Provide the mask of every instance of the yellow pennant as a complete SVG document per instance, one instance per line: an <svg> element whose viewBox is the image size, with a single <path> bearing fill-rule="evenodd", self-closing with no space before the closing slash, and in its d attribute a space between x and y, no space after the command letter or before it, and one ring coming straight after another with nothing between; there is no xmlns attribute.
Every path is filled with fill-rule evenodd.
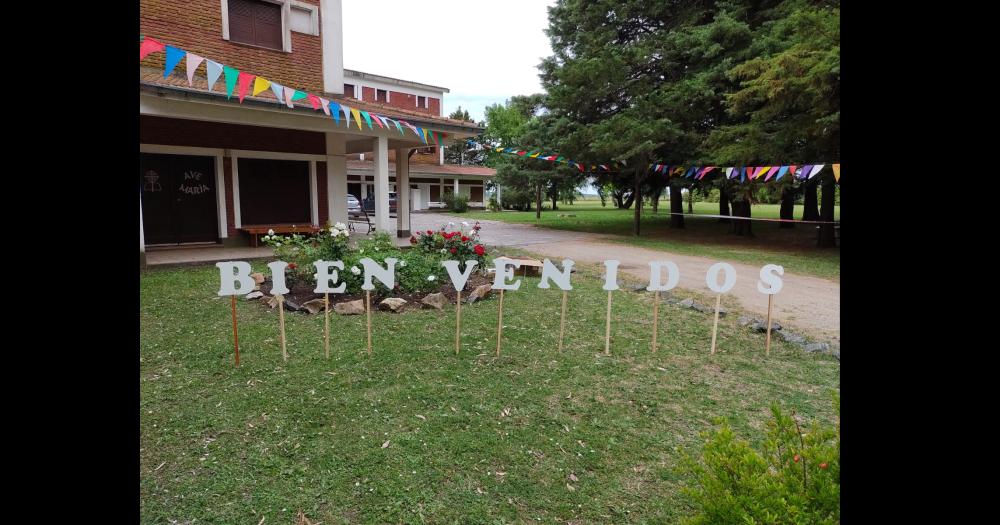
<svg viewBox="0 0 1000 525"><path fill-rule="evenodd" d="M356 109L351 109L351 113L353 116L357 124L359 129L363 128L362 127L361 117L359 111Z"/></svg>
<svg viewBox="0 0 1000 525"><path fill-rule="evenodd" d="M832 167L834 174L836 182L839 182L840 172L840 164L833 164Z"/></svg>
<svg viewBox="0 0 1000 525"><path fill-rule="evenodd" d="M255 79L252 94L252 96L256 96L263 91L269 88L271 83L267 80L258 76Z"/></svg>
<svg viewBox="0 0 1000 525"><path fill-rule="evenodd" d="M766 166L761 168L760 169L756 174L754 178L759 178L768 172L771 168L770 166Z"/></svg>

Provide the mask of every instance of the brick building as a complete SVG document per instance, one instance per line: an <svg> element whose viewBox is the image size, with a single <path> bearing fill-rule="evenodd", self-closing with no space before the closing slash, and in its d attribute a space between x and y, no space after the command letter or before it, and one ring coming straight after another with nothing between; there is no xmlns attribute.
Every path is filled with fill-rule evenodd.
<svg viewBox="0 0 1000 525"><path fill-rule="evenodd" d="M344 126L303 99L292 103L291 109L268 88L242 100L227 97L223 78L210 87L206 67L210 60L328 100L409 123L446 137L444 144L474 136L483 131L474 124L444 118L441 107L447 89L344 69L341 0L191 0L181 3L158 0L140 0L140 32L147 37L205 58L189 80L184 59L164 77L165 53L151 53L140 61L140 248L191 243L247 244L249 236L243 230L256 225L348 222L347 195L375 197L375 229L409 237L409 210L439 206L442 196L454 190L469 196L472 204L482 205L483 184L493 171L483 168L444 165L442 152L408 132L401 134L391 127ZM398 193L398 214L390 217L388 193Z"/></svg>

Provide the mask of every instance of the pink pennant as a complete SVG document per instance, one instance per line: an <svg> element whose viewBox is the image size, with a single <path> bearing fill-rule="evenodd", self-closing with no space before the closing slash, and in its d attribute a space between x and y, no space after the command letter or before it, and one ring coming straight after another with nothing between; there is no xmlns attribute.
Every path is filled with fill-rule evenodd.
<svg viewBox="0 0 1000 525"><path fill-rule="evenodd" d="M242 103L250 85L256 77L255 75L251 74L241 71L238 76L238 96L240 103Z"/></svg>
<svg viewBox="0 0 1000 525"><path fill-rule="evenodd" d="M771 179L776 173L780 168L780 166L774 166L769 170L766 177L765 178L765 182Z"/></svg>
<svg viewBox="0 0 1000 525"><path fill-rule="evenodd" d="M307 98L314 110L316 110L320 109L320 102L318 97L310 93L311 94L307 94Z"/></svg>
<svg viewBox="0 0 1000 525"><path fill-rule="evenodd" d="M196 70L200 64L204 61L203 57L190 53L186 54L186 65L187 77L189 86L193 86L193 77Z"/></svg>
<svg viewBox="0 0 1000 525"><path fill-rule="evenodd" d="M296 90L289 88L283 90L284 97L287 107L294 108L294 105L292 101L292 97L295 91Z"/></svg>
<svg viewBox="0 0 1000 525"><path fill-rule="evenodd" d="M328 99L320 98L321 105L324 112L327 116L331 115L329 108L329 103Z"/></svg>
<svg viewBox="0 0 1000 525"><path fill-rule="evenodd" d="M140 45L140 60L144 59L148 55L154 52L163 51L165 48L164 44L161 43L152 38L146 37Z"/></svg>

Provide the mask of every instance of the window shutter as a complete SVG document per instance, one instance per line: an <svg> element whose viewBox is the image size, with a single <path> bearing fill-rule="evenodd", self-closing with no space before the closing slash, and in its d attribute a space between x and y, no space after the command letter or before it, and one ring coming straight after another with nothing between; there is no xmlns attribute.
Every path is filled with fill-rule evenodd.
<svg viewBox="0 0 1000 525"><path fill-rule="evenodd" d="M275 49L283 49L283 45L281 21L281 9L280 5L267 2L256 2L254 22L255 44L258 45Z"/></svg>
<svg viewBox="0 0 1000 525"><path fill-rule="evenodd" d="M230 40L245 43L254 43L253 28L253 21L254 7L251 2L244 0L229 0L228 8L229 22Z"/></svg>

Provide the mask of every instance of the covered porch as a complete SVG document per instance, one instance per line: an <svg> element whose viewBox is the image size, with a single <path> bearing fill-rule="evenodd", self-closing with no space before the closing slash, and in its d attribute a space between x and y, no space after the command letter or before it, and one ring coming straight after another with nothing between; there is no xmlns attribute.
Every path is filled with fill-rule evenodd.
<svg viewBox="0 0 1000 525"><path fill-rule="evenodd" d="M221 93L208 91L205 79L197 79L192 89L183 78L163 77L159 71L140 75L140 242L141 260L148 249L205 245L249 246L248 228L253 226L288 225L321 227L328 223L348 223L348 155L363 153L372 160L371 179L375 208L371 216L375 229L407 240L410 235L410 151L428 146L412 133L400 133L394 126L359 127L352 121L348 127L320 111L298 104L292 110L265 92L238 103ZM446 135L446 141L461 140L481 131L475 125L424 114L415 114L344 98L344 104L408 121L419 127ZM398 192L395 217L390 217L389 192ZM390 180L390 156L393 161L395 181Z"/></svg>

